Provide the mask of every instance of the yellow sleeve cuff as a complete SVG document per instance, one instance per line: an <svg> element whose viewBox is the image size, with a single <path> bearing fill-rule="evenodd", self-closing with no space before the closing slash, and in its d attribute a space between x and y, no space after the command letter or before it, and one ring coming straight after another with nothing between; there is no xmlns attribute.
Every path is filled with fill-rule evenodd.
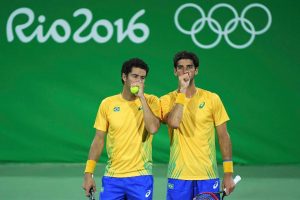
<svg viewBox="0 0 300 200"><path fill-rule="evenodd" d="M186 95L182 93L178 93L176 99L175 104L180 104L184 105L186 96L184 96Z"/></svg>

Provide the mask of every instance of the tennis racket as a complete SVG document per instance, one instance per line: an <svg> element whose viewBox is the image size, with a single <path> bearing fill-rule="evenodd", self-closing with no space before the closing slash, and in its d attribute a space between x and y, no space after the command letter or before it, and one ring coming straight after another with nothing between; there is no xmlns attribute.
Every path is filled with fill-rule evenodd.
<svg viewBox="0 0 300 200"><path fill-rule="evenodd" d="M224 191L216 192L203 192L199 194L198 194L192 199L195 200L219 200L217 196L218 194L222 194L222 200L223 200L226 195L226 189L225 187ZM237 184L241 179L241 178L238 174L234 179L234 183Z"/></svg>
<svg viewBox="0 0 300 200"><path fill-rule="evenodd" d="M95 200L95 197L93 188L91 188L89 192L89 200Z"/></svg>

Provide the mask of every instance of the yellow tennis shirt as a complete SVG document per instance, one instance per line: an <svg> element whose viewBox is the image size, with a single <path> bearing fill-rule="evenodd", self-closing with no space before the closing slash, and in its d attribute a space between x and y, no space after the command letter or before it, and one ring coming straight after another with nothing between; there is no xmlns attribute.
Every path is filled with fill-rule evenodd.
<svg viewBox="0 0 300 200"><path fill-rule="evenodd" d="M120 177L127 177L152 174L152 138L153 136L146 131L143 116L143 109L140 101L138 98L133 101L128 101L123 98L121 94L120 94L106 98L102 101L99 108L95 122L94 128L107 133L106 146L108 157L107 165L105 171L105 176ZM153 113L158 117L161 116L159 99L155 96L145 94L146 99L149 106Z"/></svg>
<svg viewBox="0 0 300 200"><path fill-rule="evenodd" d="M215 127L229 120L229 118L223 105L218 95L214 93L198 88L197 89L196 94L191 98L186 98L184 105L184 108L182 121L178 129L169 128L170 144L170 157L168 169L168 177L170 178L188 180L204 180L218 177L216 157L215 138ZM173 91L164 96L161 97L162 117L165 117L171 110L175 104L177 93L177 91Z"/></svg>

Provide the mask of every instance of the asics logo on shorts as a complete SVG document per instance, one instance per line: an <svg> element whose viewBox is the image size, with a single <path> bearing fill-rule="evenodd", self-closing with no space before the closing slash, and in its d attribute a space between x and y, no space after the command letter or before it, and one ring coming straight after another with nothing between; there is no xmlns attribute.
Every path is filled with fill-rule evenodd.
<svg viewBox="0 0 300 200"><path fill-rule="evenodd" d="M250 4L243 9L240 15L239 15L237 10L232 6L225 3L221 3L217 4L211 8L207 15L201 7L196 4L192 3L187 3L182 5L176 10L174 18L175 24L178 30L184 34L190 35L194 44L203 49L208 49L216 47L220 42L223 36L229 46L238 49L243 49L249 47L253 43L256 36L265 33L270 27L272 22L272 18L270 10L265 6L258 3L254 3ZM260 30L256 30L253 22L246 18L246 14L249 10L254 8L258 9L262 9L266 15L267 19L266 25ZM199 19L190 25L191 29L185 29L182 27L186 27L186 25L182 26L179 22L180 14L187 8L193 9L200 13ZM237 44L231 41L229 35L237 29L240 23L245 32L250 33L250 39L243 44ZM217 35L217 39L210 44L204 44L200 42L196 35L201 32L204 28L207 23L209 29ZM234 16L222 27L220 23L213 17L213 13L220 8L224 8L230 10Z"/></svg>
<svg viewBox="0 0 300 200"><path fill-rule="evenodd" d="M218 181L217 180L213 186L213 189L216 189L217 188L219 184L218 185Z"/></svg>
<svg viewBox="0 0 300 200"><path fill-rule="evenodd" d="M146 192L145 196L147 198L150 196L151 192L151 190L147 190L147 194Z"/></svg>
<svg viewBox="0 0 300 200"><path fill-rule="evenodd" d="M170 189L174 189L174 184L170 183L168 183L168 188Z"/></svg>

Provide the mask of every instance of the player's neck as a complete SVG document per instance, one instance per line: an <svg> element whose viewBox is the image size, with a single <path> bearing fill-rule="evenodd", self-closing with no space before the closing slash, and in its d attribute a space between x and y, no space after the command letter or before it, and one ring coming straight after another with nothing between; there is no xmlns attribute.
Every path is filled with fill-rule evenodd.
<svg viewBox="0 0 300 200"><path fill-rule="evenodd" d="M188 86L186 90L186 96L187 98L191 98L196 94L197 90L195 84L192 84Z"/></svg>

